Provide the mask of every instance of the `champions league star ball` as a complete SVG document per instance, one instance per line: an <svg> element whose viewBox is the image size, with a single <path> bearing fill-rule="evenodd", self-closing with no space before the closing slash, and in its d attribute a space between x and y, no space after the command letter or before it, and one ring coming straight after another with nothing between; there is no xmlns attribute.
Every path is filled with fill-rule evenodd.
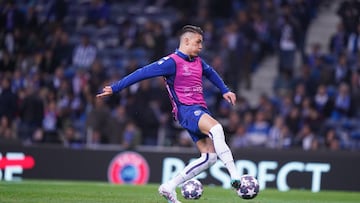
<svg viewBox="0 0 360 203"><path fill-rule="evenodd" d="M199 199L202 195L203 191L203 187L201 182L200 181L195 179L190 179L192 180L189 180L184 183L183 184L181 188L181 192L182 196L186 199Z"/></svg>
<svg viewBox="0 0 360 203"><path fill-rule="evenodd" d="M241 176L241 187L237 190L237 194L243 199L252 199L256 197L258 195L259 191L259 186L258 182L256 178L250 175L245 175Z"/></svg>

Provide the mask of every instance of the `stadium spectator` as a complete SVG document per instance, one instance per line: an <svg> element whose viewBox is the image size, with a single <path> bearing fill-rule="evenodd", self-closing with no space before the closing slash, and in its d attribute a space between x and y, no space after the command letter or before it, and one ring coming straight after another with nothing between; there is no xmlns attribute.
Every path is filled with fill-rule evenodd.
<svg viewBox="0 0 360 203"><path fill-rule="evenodd" d="M1 116L0 119L0 143L14 143L18 141L17 139L16 132L13 125L9 122L9 119L5 116Z"/></svg>
<svg viewBox="0 0 360 203"><path fill-rule="evenodd" d="M288 116L292 110L294 106L294 104L292 100L292 94L288 93L290 94L286 94L282 95L278 98L277 105L277 109L279 109L278 114L284 117Z"/></svg>
<svg viewBox="0 0 360 203"><path fill-rule="evenodd" d="M314 108L311 106L309 110L309 112L308 116L304 118L304 123L308 123L313 132L317 135L319 135L323 127L322 126L323 121L324 123L324 119L320 117L320 115L318 111Z"/></svg>
<svg viewBox="0 0 360 203"><path fill-rule="evenodd" d="M240 46L243 40L239 37L238 30L238 26L236 22L230 22L226 27L223 37L224 48L226 49L226 56L225 61L227 62L227 66L225 70L225 77L227 81L228 81L230 86L235 92L239 92L239 86L238 88L239 82L241 65L240 67L240 59L239 55L242 54L240 49L243 48Z"/></svg>
<svg viewBox="0 0 360 203"><path fill-rule="evenodd" d="M305 55L306 57L305 50L305 45L307 38L307 34L310 23L313 16L312 15L312 8L314 3L311 3L311 1L303 0L296 0L298 1L294 1L292 11L294 16L298 22L298 29L302 31L297 33L298 37L297 38L298 49L301 53L302 61L305 61Z"/></svg>
<svg viewBox="0 0 360 203"><path fill-rule="evenodd" d="M226 123L224 123L224 131L225 133L230 135L235 134L235 133L237 130L237 128L241 121L240 115L235 111L231 111L228 117L228 122Z"/></svg>
<svg viewBox="0 0 360 203"><path fill-rule="evenodd" d="M82 148L84 144L80 134L76 130L71 124L68 124L64 126L62 131L61 132L62 142L64 147L75 148Z"/></svg>
<svg viewBox="0 0 360 203"><path fill-rule="evenodd" d="M360 70L358 67L356 70L352 72L351 85L350 83L351 89L351 97L352 97L354 102L354 106L359 106L360 104ZM358 118L360 111L359 107L358 109L357 107L356 115Z"/></svg>
<svg viewBox="0 0 360 203"><path fill-rule="evenodd" d="M113 135L114 136L110 136L109 141L110 144L120 144L124 141L123 136L125 129L125 128L128 123L130 119L128 118L127 111L126 107L123 105L118 105L113 111L112 113L113 123L114 124L112 128L114 130ZM137 125L136 128L141 133ZM135 144L139 145L141 144L141 142ZM135 125L136 125L132 120L131 122ZM135 145L132 145L132 147L135 147ZM139 137L140 141L142 141L141 140Z"/></svg>
<svg viewBox="0 0 360 203"><path fill-rule="evenodd" d="M251 73L257 68L254 65L254 60L256 60L256 52L259 48L256 44L256 34L251 23L248 11L244 10L239 10L236 14L236 22L238 29L238 42L237 47L239 52L237 57L240 59L241 65L239 68L240 76L240 82L248 89L252 88L251 77ZM235 68L233 67L227 67L226 69Z"/></svg>
<svg viewBox="0 0 360 203"><path fill-rule="evenodd" d="M95 25L107 24L109 22L110 18L110 6L108 2L104 0L92 0L90 4L90 7L87 14L87 23Z"/></svg>
<svg viewBox="0 0 360 203"><path fill-rule="evenodd" d="M17 0L7 0L2 8L0 18L1 25L4 25L5 29L5 31L9 32L13 32L16 28L23 28L25 21L25 17L23 13L18 7L16 1Z"/></svg>
<svg viewBox="0 0 360 203"><path fill-rule="evenodd" d="M72 55L74 47L69 41L69 36L67 32L63 31L62 33L61 31L59 38L53 46L54 55L54 59L64 66L67 66L71 64L72 59Z"/></svg>
<svg viewBox="0 0 360 203"><path fill-rule="evenodd" d="M125 149L135 149L133 148L141 144L141 131L140 131L134 121L129 120L126 125L122 135L122 139L121 146Z"/></svg>
<svg viewBox="0 0 360 203"><path fill-rule="evenodd" d="M335 33L333 33L329 40L329 50L334 56L335 57L339 55L345 51L347 46L348 35L349 34L345 32L345 30L344 26L342 22L339 22L336 27L336 29Z"/></svg>
<svg viewBox="0 0 360 203"><path fill-rule="evenodd" d="M22 72L18 69L16 69L11 80L11 88L14 94L18 94L20 90L24 88L26 83L25 78Z"/></svg>
<svg viewBox="0 0 360 203"><path fill-rule="evenodd" d="M217 42L219 39L219 37L216 28L215 30L215 25L213 21L209 20L208 20L203 23L204 31L204 46L209 52L213 53L217 50L219 45Z"/></svg>
<svg viewBox="0 0 360 203"><path fill-rule="evenodd" d="M334 100L334 108L332 112L331 118L335 120L339 120L345 118L350 118L354 115L355 111L355 107L354 107L350 92L350 88L348 84L344 83L342 83L338 88L338 90Z"/></svg>
<svg viewBox="0 0 360 203"><path fill-rule="evenodd" d="M15 70L16 61L14 56L12 55L7 51L3 51L2 54L2 56L0 60L0 68L1 66L0 72L5 75L11 75Z"/></svg>
<svg viewBox="0 0 360 203"><path fill-rule="evenodd" d="M293 106L292 106L290 110L286 116L285 115L285 120L286 124L288 127L291 134L296 135L299 131L301 127L301 122L300 111L299 107Z"/></svg>
<svg viewBox="0 0 360 203"><path fill-rule="evenodd" d="M53 22L54 22L58 24L62 24L64 20L65 17L67 16L69 8L69 2L65 0L54 0L49 2L49 8L46 14L46 22L50 23Z"/></svg>
<svg viewBox="0 0 360 203"><path fill-rule="evenodd" d="M297 134L294 140L294 144L296 145L300 145L302 148L302 149L306 151L311 150L316 150L319 148L318 141L315 134L313 132L308 124L303 124L300 130Z"/></svg>
<svg viewBox="0 0 360 203"><path fill-rule="evenodd" d="M25 13L25 19L24 26L28 29L33 29L37 31L38 32L39 27L40 29L40 24L38 16L40 16L39 15L35 7L33 6L28 6L27 11Z"/></svg>
<svg viewBox="0 0 360 203"><path fill-rule="evenodd" d="M86 126L87 130L91 130L91 133L87 135L91 138L89 139L91 144L104 144L109 143L109 136L110 136L115 132L113 132L111 127L110 126L111 116L111 112L109 108L105 104L104 100L94 99L94 107L89 111L87 115Z"/></svg>
<svg viewBox="0 0 360 203"><path fill-rule="evenodd" d="M278 42L279 42L278 46L279 68L279 72L285 72L283 71L289 72L293 77L293 72L295 67L296 53L298 47L298 43L299 35L298 37L299 24L291 12L291 8L289 4L285 3L281 6L282 10L282 14L279 19L278 26L279 31L278 32Z"/></svg>
<svg viewBox="0 0 360 203"><path fill-rule="evenodd" d="M354 0L349 0L345 1L342 1L339 5L337 12L338 16L340 17L342 22L344 25L346 32L347 33L351 33L355 31L356 31L356 25L358 22L360 11L359 2Z"/></svg>
<svg viewBox="0 0 360 203"><path fill-rule="evenodd" d="M292 98L294 104L299 107L301 106L304 100L308 95L307 96L308 91L306 91L306 88L304 83L300 83L296 84L294 92Z"/></svg>
<svg viewBox="0 0 360 203"><path fill-rule="evenodd" d="M42 78L48 82L53 74L54 74L55 70L60 64L60 63L54 56L53 50L49 49L46 49L41 55L39 60L38 69L40 72L42 76Z"/></svg>
<svg viewBox="0 0 360 203"><path fill-rule="evenodd" d="M349 60L353 63L356 61L359 53L360 45L360 23L358 23L355 30L350 33L349 34L347 42L348 42L347 47L347 53Z"/></svg>
<svg viewBox="0 0 360 203"><path fill-rule="evenodd" d="M76 98L77 97L78 97L83 89L88 85L90 76L89 75L86 71L82 69L77 69L79 70L76 70L75 74L72 78L72 86L71 90Z"/></svg>
<svg viewBox="0 0 360 203"><path fill-rule="evenodd" d="M244 125L240 123L237 127L237 128L234 134L231 135L231 138L229 142L231 144L229 144L232 149L240 149L245 147L249 147L249 143L247 139L247 133L245 125Z"/></svg>
<svg viewBox="0 0 360 203"><path fill-rule="evenodd" d="M245 126L247 130L253 122L254 120L254 116L253 112L249 109L248 110L244 112L243 117L243 123Z"/></svg>
<svg viewBox="0 0 360 203"><path fill-rule="evenodd" d="M288 132L289 132L287 127L285 124L284 117L280 116L277 116L274 120L274 122L269 131L269 136L268 141L266 144L267 147L272 148L278 149L282 149L290 147L291 143L291 137L294 137L288 134Z"/></svg>
<svg viewBox="0 0 360 203"><path fill-rule="evenodd" d="M174 37L178 36L179 35L178 31L190 21L189 16L184 10L180 9L176 11L176 18L174 22L172 23L171 28L171 36Z"/></svg>
<svg viewBox="0 0 360 203"><path fill-rule="evenodd" d="M276 112L276 111L272 102L268 95L264 93L262 93L259 97L257 105L253 108L256 112L260 112L259 111L263 112L264 116L264 118L267 122L271 122L272 119L273 121L274 116Z"/></svg>
<svg viewBox="0 0 360 203"><path fill-rule="evenodd" d="M273 90L275 94L277 97L281 97L283 95L290 94L292 90L293 80L290 73L288 72L282 72L284 73L279 73L275 78L273 84Z"/></svg>
<svg viewBox="0 0 360 203"><path fill-rule="evenodd" d="M151 46L149 47L152 51L152 53L150 57L150 62L155 61L155 60L164 56L167 46L167 42L166 44L167 39L166 35L164 31L164 28L162 24L158 22L154 22L152 31L153 35L149 37L151 37L155 43Z"/></svg>
<svg viewBox="0 0 360 203"><path fill-rule="evenodd" d="M312 101L310 97L308 96L306 97L302 100L300 105L299 106L301 110L300 115L301 113L301 119L303 120L309 117L310 115L311 109L313 108L312 105Z"/></svg>
<svg viewBox="0 0 360 203"><path fill-rule="evenodd" d="M346 83L350 83L351 77L351 68L349 65L347 56L345 54L341 54L343 55L340 55L337 61L334 65L332 76L333 85L335 85L337 86L344 82Z"/></svg>
<svg viewBox="0 0 360 203"><path fill-rule="evenodd" d="M41 129L44 116L44 104L43 100L39 98L38 91L40 90L36 89L36 88L35 84L28 84L30 85L26 87L25 92L25 96L22 102L19 107L19 111L21 119L19 124L18 131L19 138L23 141L27 143L33 141L33 136L36 131L36 130Z"/></svg>
<svg viewBox="0 0 360 203"><path fill-rule="evenodd" d="M309 65L311 69L315 69L316 67L316 63L318 59L324 56L324 54L322 52L322 48L320 44L319 43L315 43L311 45L311 52L308 54L307 54L305 63Z"/></svg>
<svg viewBox="0 0 360 203"><path fill-rule="evenodd" d="M217 113L217 117L219 121L225 125L227 125L228 124L230 115L232 110L230 104L228 102L224 101L220 101L220 103L216 111Z"/></svg>
<svg viewBox="0 0 360 203"><path fill-rule="evenodd" d="M265 114L265 113L261 111L257 111L255 114L255 118L253 122L254 123L251 123L247 130L247 131L248 138L247 138L249 146L265 146L265 145L268 141L269 131L271 126L270 125L266 119Z"/></svg>
<svg viewBox="0 0 360 203"><path fill-rule="evenodd" d="M52 100L45 104L45 108L43 122L42 120L43 138L43 142L54 143L60 143L60 139L58 134L59 122L59 118L55 100Z"/></svg>
<svg viewBox="0 0 360 203"><path fill-rule="evenodd" d="M143 136L142 140L142 144L147 145L153 145L151 146L157 145L158 139L158 132L160 125L160 117L161 111L159 108L159 103L154 99L154 95L156 95L155 89L151 87L150 80L145 80L141 82L140 81L140 85L136 92L134 96L135 102L134 106L136 107L136 110L133 115L132 115L142 132ZM141 98L147 98L146 100ZM145 120L142 118L146 118Z"/></svg>
<svg viewBox="0 0 360 203"><path fill-rule="evenodd" d="M97 50L95 46L90 43L90 39L88 35L86 34L84 34L81 38L81 42L75 47L72 60L72 64L76 67L74 68L82 68L86 69L90 68L90 67L95 60L96 58Z"/></svg>
<svg viewBox="0 0 360 203"><path fill-rule="evenodd" d="M125 49L129 49L134 48L138 34L138 29L137 25L130 20L128 19L126 19L121 25L119 29L119 46L125 48Z"/></svg>
<svg viewBox="0 0 360 203"><path fill-rule="evenodd" d="M12 89L11 88L11 81L8 77L4 77L1 81L0 98L0 118L2 117L6 117L7 121L9 124L10 127L16 117L16 114L18 110L17 105L17 95L13 93Z"/></svg>
<svg viewBox="0 0 360 203"><path fill-rule="evenodd" d="M331 150L339 150L340 148L340 143L339 138L335 130L336 129L328 129L325 133L325 147Z"/></svg>
<svg viewBox="0 0 360 203"><path fill-rule="evenodd" d="M107 77L106 69L105 68L101 62L100 60L95 60L93 64L91 66L89 72L88 70L88 74L85 73L87 80L82 82L85 82L89 84L90 90L92 94L96 94L97 91L100 86L106 81ZM84 83L83 85L85 85Z"/></svg>
<svg viewBox="0 0 360 203"><path fill-rule="evenodd" d="M271 39L269 27L266 20L263 17L261 13L257 12L251 14L252 25L255 32L255 43L257 48L256 49L256 55L254 61L254 66L258 67L258 62L262 61L267 54L272 52L272 48Z"/></svg>
<svg viewBox="0 0 360 203"><path fill-rule="evenodd" d="M322 84L318 86L316 94L313 99L314 106L317 111L320 115L321 118L324 119L329 118L331 114L333 106L333 100L328 93L326 85Z"/></svg>
<svg viewBox="0 0 360 203"><path fill-rule="evenodd" d="M304 96L313 96L316 92L316 88L320 82L321 78L322 77L317 75L317 70L315 69L311 69L311 68L308 63L303 63L300 69L300 73L296 76L293 77L293 81L292 82L295 93L299 96L298 99L300 100L295 101L298 106L299 102L300 102Z"/></svg>

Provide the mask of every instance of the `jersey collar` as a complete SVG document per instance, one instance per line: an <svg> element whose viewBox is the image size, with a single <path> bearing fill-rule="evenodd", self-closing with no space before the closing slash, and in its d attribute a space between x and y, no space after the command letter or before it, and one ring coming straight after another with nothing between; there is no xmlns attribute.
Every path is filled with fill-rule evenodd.
<svg viewBox="0 0 360 203"><path fill-rule="evenodd" d="M179 56L185 60L191 62L195 61L195 59L199 56L193 57L191 58L190 56L182 52L177 49L175 50L175 54Z"/></svg>

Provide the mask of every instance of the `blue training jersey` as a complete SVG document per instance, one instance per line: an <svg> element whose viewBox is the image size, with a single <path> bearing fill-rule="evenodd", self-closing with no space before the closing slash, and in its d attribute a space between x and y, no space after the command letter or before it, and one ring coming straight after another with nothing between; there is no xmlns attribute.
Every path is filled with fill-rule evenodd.
<svg viewBox="0 0 360 203"><path fill-rule="evenodd" d="M114 94L129 86L142 80L150 78L155 77L161 76L165 78L170 97L172 100L173 106L184 105L180 100L179 102L178 96L179 92L175 92L174 84L176 85L174 82L177 76L177 68L177 63L171 55L169 55L155 62L138 69L120 80L112 84L111 87ZM222 94L229 92L229 89L214 69L203 60L199 57L191 58L187 55L183 53L178 50L176 50L174 54L189 63L195 62L200 60L202 69L202 75L193 77L200 77L204 76L212 82L215 86L219 88ZM202 96L202 99L185 104L188 105L194 105L206 103L205 102ZM201 93L202 95L202 88ZM188 79L191 80L191 78ZM191 83L191 81L188 82Z"/></svg>

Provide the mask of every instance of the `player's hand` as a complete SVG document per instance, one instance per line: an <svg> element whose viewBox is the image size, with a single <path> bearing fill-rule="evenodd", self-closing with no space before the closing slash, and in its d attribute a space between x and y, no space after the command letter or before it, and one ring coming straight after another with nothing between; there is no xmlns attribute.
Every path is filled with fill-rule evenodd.
<svg viewBox="0 0 360 203"><path fill-rule="evenodd" d="M228 92L224 94L223 93L223 98L229 102L230 104L235 105L236 101L236 95L232 92Z"/></svg>
<svg viewBox="0 0 360 203"><path fill-rule="evenodd" d="M105 86L103 89L102 93L97 94L96 97L99 98L107 96L114 94L113 93L111 86Z"/></svg>

